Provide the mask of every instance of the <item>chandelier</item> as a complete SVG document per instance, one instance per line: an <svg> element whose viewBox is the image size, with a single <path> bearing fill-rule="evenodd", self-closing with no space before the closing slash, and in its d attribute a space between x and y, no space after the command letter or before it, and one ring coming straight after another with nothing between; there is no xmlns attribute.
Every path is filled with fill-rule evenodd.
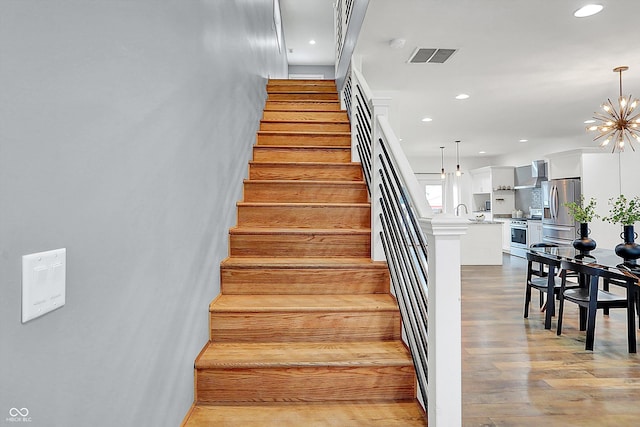
<svg viewBox="0 0 640 427"><path fill-rule="evenodd" d="M619 74L620 95L618 99L618 109L609 98L602 106L604 113L600 113L596 112L593 119L600 123L587 127L587 130L600 132L594 139L594 141L604 138L599 145L604 148L613 142L612 154L617 149L623 152L627 142L634 152L633 139L640 143L640 138L638 130L640 126L640 112L632 116L635 109L640 102L637 98L633 99L631 95L627 97L623 96L622 91L622 72L628 70L629 66L622 66L612 69Z"/></svg>

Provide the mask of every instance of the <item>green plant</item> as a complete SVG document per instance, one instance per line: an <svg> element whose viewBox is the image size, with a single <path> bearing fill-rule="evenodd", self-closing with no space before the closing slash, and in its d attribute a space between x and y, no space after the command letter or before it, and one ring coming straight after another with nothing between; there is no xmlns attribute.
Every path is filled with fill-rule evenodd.
<svg viewBox="0 0 640 427"><path fill-rule="evenodd" d="M612 223L618 223L622 225L632 225L640 220L640 197L637 196L628 200L622 193L617 199L611 198L608 203L611 206L609 210L609 216L603 218L603 220Z"/></svg>
<svg viewBox="0 0 640 427"><path fill-rule="evenodd" d="M595 198L592 197L589 202L585 207L584 204L584 196L581 196L579 203L573 202L563 204L568 208L569 214L574 220L580 223L587 223L591 222L595 218L600 218L595 212L596 202Z"/></svg>

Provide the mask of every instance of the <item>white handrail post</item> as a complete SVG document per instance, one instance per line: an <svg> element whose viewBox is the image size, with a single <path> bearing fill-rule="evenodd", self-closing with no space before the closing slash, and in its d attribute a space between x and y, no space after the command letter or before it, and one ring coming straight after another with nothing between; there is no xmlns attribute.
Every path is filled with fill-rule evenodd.
<svg viewBox="0 0 640 427"><path fill-rule="evenodd" d="M428 402L428 426L435 427L462 426L461 357L461 280L460 257L460 237L467 232L468 222L464 219L447 214L440 214L433 217L420 219L421 227L426 236L428 243L428 382L427 390Z"/></svg>
<svg viewBox="0 0 640 427"><path fill-rule="evenodd" d="M372 141L371 178L370 188L371 194L371 230L372 234L371 241L371 260L378 261L386 260L381 236L382 226L382 222L380 218L382 211L382 206L380 201L381 195L380 187L382 179L378 171L382 168L379 156L382 152L378 139L382 137L383 133L378 120L378 116L388 117L389 107L391 98L371 98L372 112L372 126L373 130Z"/></svg>
<svg viewBox="0 0 640 427"><path fill-rule="evenodd" d="M351 129L351 161L354 162L362 162L362 161L357 150L357 113L357 102L356 98L357 86L359 85L359 81L356 74L354 66L352 66L351 73L351 115L350 119Z"/></svg>

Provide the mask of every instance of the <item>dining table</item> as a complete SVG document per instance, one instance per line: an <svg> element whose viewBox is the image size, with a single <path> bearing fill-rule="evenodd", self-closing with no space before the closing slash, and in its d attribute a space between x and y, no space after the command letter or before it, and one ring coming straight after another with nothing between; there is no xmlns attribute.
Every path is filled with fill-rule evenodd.
<svg viewBox="0 0 640 427"><path fill-rule="evenodd" d="M527 250L533 253L558 260L564 260L572 262L581 263L598 269L602 269L615 274L619 276L622 280L610 282L616 285L625 286L634 286L632 288L627 289L629 300L627 311L627 318L635 316L636 306L640 292L640 266L632 262L627 262L615 253L614 249L602 248L596 248L588 252L583 252L567 245L568 246L552 246L530 247ZM580 330L586 330L586 313L581 308L580 323ZM588 286L588 278L582 275L577 276L579 286L584 287ZM635 325L632 332L630 329L628 332L631 347L635 348ZM553 295L552 289L550 289L548 295Z"/></svg>

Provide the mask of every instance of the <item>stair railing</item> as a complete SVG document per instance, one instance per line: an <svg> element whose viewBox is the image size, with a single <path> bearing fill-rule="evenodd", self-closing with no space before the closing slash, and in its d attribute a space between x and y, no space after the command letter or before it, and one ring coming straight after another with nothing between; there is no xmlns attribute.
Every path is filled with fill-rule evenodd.
<svg viewBox="0 0 640 427"><path fill-rule="evenodd" d="M351 121L352 137L352 159L361 163L372 206L372 260L386 260L389 267L393 293L397 299L402 319L403 339L411 352L418 381L418 397L428 414L429 426L461 425L461 322L460 299L460 236L466 232L467 221L447 215L434 215L427 201L425 192L418 182L412 169L388 120L390 99L375 97L361 73L351 61L350 73L346 76L341 96Z"/></svg>

